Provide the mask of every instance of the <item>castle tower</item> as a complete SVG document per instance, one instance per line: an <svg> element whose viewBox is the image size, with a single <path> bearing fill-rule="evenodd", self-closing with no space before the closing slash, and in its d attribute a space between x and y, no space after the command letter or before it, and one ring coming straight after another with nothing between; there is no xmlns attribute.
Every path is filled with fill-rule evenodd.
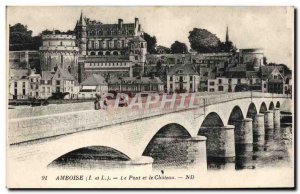
<svg viewBox="0 0 300 194"><path fill-rule="evenodd" d="M78 77L78 58L79 48L75 45L76 38L74 35L60 34L55 34L55 31L53 34L47 35L42 35L42 45L39 49L40 55L41 70L44 71L55 71L55 69L59 68L63 69L67 71L76 78Z"/></svg>
<svg viewBox="0 0 300 194"><path fill-rule="evenodd" d="M78 19L75 29L76 35L77 41L78 39L79 54L82 55L86 55L86 50L87 38L86 23L84 17L83 19L83 14L82 11L79 19L79 21Z"/></svg>

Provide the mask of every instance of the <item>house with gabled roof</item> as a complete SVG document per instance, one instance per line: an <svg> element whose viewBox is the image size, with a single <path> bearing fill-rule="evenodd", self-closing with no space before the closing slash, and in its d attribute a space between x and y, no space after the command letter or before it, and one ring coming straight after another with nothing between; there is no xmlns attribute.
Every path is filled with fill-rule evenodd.
<svg viewBox="0 0 300 194"><path fill-rule="evenodd" d="M92 74L83 81L80 85L80 89L78 94L78 98L82 99L86 99L95 98L97 93L98 94L101 95L101 94L109 92L108 91L108 85L104 77L98 74Z"/></svg>

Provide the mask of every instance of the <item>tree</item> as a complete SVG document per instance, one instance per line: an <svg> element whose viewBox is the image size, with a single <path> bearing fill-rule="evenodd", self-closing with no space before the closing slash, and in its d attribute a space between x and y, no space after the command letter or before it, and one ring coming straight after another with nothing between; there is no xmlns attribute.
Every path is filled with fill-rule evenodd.
<svg viewBox="0 0 300 194"><path fill-rule="evenodd" d="M214 34L205 29L195 28L193 30L189 32L189 41L192 49L198 52L208 53L213 52L217 52L220 50L219 47L221 43L220 39Z"/></svg>
<svg viewBox="0 0 300 194"><path fill-rule="evenodd" d="M227 41L229 42L221 42L219 43L219 47L218 51L221 52L235 52L237 50L231 41Z"/></svg>
<svg viewBox="0 0 300 194"><path fill-rule="evenodd" d="M176 54L177 53L187 53L188 51L187 47L185 43L182 43L178 41L175 41L171 46L171 52Z"/></svg>
<svg viewBox="0 0 300 194"><path fill-rule="evenodd" d="M159 46L156 47L156 53L159 54L170 54L171 53L171 49L170 48L159 45Z"/></svg>
<svg viewBox="0 0 300 194"><path fill-rule="evenodd" d="M157 41L155 36L150 36L149 34L145 33L144 34L144 39L147 43L147 51L151 54L155 54L156 52L156 47Z"/></svg>
<svg viewBox="0 0 300 194"><path fill-rule="evenodd" d="M20 23L18 23L14 25L9 27L9 47L10 51L29 50L38 50L39 46L41 46L41 38L34 36L36 37L32 37L32 31L30 30L28 30L27 25L24 25Z"/></svg>

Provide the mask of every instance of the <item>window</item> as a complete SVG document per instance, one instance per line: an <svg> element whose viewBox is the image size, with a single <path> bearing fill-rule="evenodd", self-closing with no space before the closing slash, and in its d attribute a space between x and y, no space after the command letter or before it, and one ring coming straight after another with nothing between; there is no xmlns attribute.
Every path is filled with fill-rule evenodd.
<svg viewBox="0 0 300 194"><path fill-rule="evenodd" d="M24 81L22 84L23 88L24 88L26 83Z"/></svg>
<svg viewBox="0 0 300 194"><path fill-rule="evenodd" d="M183 76L180 76L179 79L180 82L183 82Z"/></svg>
<svg viewBox="0 0 300 194"><path fill-rule="evenodd" d="M173 81L173 76L170 76L170 81Z"/></svg>
<svg viewBox="0 0 300 194"><path fill-rule="evenodd" d="M193 76L190 76L190 81L193 81Z"/></svg>
<svg viewBox="0 0 300 194"><path fill-rule="evenodd" d="M214 86L216 84L212 81L210 82L209 83L210 86Z"/></svg>
<svg viewBox="0 0 300 194"><path fill-rule="evenodd" d="M218 79L218 83L221 84L222 84L222 79Z"/></svg>
<svg viewBox="0 0 300 194"><path fill-rule="evenodd" d="M193 84L191 82L190 84L190 89L194 88L193 87Z"/></svg>
<svg viewBox="0 0 300 194"><path fill-rule="evenodd" d="M60 80L56 80L56 85L60 85Z"/></svg>
<svg viewBox="0 0 300 194"><path fill-rule="evenodd" d="M62 46L62 42L60 42L60 46Z"/></svg>
<svg viewBox="0 0 300 194"><path fill-rule="evenodd" d="M138 60L138 56L135 56L135 60Z"/></svg>
<svg viewBox="0 0 300 194"><path fill-rule="evenodd" d="M48 89L48 93L50 93L50 87L46 88Z"/></svg>
<svg viewBox="0 0 300 194"><path fill-rule="evenodd" d="M239 84L241 84L241 79L238 79L237 82Z"/></svg>
<svg viewBox="0 0 300 194"><path fill-rule="evenodd" d="M277 75L274 75L274 79L278 79Z"/></svg>
<svg viewBox="0 0 300 194"><path fill-rule="evenodd" d="M42 92L45 93L45 87L42 87Z"/></svg>
<svg viewBox="0 0 300 194"><path fill-rule="evenodd" d="M231 77L229 80L228 78L228 83L231 83L232 81Z"/></svg>
<svg viewBox="0 0 300 194"><path fill-rule="evenodd" d="M170 89L173 89L173 84L170 84Z"/></svg>
<svg viewBox="0 0 300 194"><path fill-rule="evenodd" d="M264 84L264 88L266 88L266 84Z"/></svg>
<svg viewBox="0 0 300 194"><path fill-rule="evenodd" d="M17 82L14 82L14 87L17 87Z"/></svg>
<svg viewBox="0 0 300 194"><path fill-rule="evenodd" d="M218 86L218 90L221 91L225 90L224 89L223 86Z"/></svg>
<svg viewBox="0 0 300 194"><path fill-rule="evenodd" d="M210 92L214 92L214 88L210 88L209 91Z"/></svg>
<svg viewBox="0 0 300 194"><path fill-rule="evenodd" d="M93 41L91 41L91 48L94 49L95 47L95 42Z"/></svg>
<svg viewBox="0 0 300 194"><path fill-rule="evenodd" d="M23 95L27 94L26 93L25 89L23 89Z"/></svg>

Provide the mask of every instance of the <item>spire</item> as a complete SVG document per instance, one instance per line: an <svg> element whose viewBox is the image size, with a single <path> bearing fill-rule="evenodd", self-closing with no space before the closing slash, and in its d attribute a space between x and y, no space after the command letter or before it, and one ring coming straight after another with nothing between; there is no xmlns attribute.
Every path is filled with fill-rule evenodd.
<svg viewBox="0 0 300 194"><path fill-rule="evenodd" d="M81 26L86 26L86 23L84 18L83 17L83 13L81 9L81 13L80 18L78 24Z"/></svg>
<svg viewBox="0 0 300 194"><path fill-rule="evenodd" d="M226 42L229 42L229 35L228 30L228 26L227 24L226 33Z"/></svg>

